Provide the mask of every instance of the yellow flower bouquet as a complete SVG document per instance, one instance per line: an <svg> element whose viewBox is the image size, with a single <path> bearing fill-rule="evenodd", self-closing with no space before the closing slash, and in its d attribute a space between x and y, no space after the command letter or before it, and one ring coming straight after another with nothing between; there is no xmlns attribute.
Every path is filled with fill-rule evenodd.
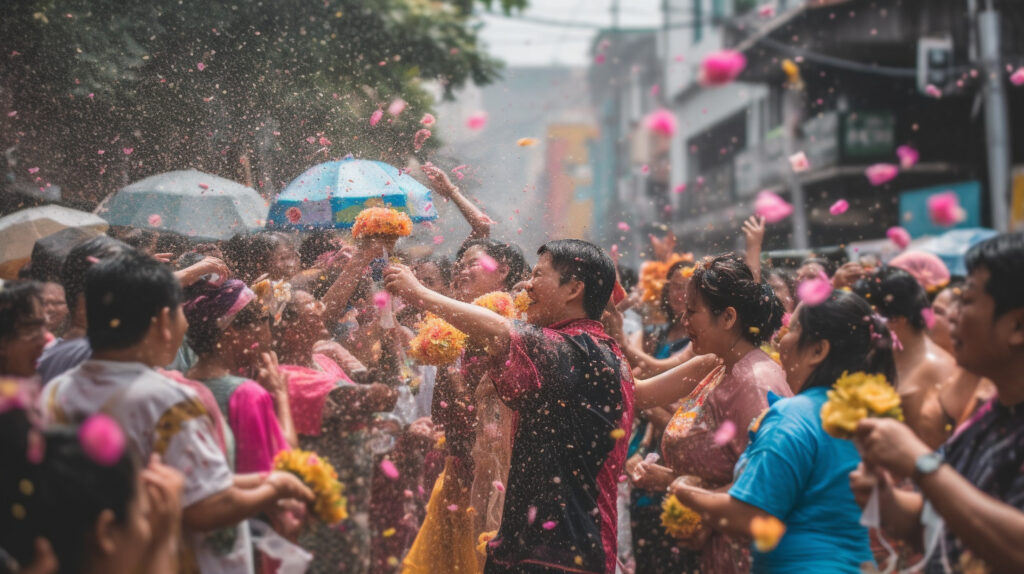
<svg viewBox="0 0 1024 574"><path fill-rule="evenodd" d="M882 374L869 375L863 372L849 373L845 371L828 393L828 401L823 405L820 413L823 427L830 435L839 438L851 438L860 420L867 417L893 418L902 421L903 417L899 395Z"/></svg>
<svg viewBox="0 0 1024 574"><path fill-rule="evenodd" d="M313 452L298 450L283 450L276 455L274 461L274 469L290 472L300 478L315 494L314 512L320 520L327 524L332 525L348 518L347 501L342 494L343 486L338 480L336 471L331 464Z"/></svg>
<svg viewBox="0 0 1024 574"><path fill-rule="evenodd" d="M362 210L356 217L352 229L353 237L358 238L376 236L383 236L404 237L412 234L412 221L407 214L391 208L383 207L373 207Z"/></svg>
<svg viewBox="0 0 1024 574"><path fill-rule="evenodd" d="M526 290L523 290L518 292L514 299L515 308L520 314L527 313L529 306L534 302Z"/></svg>
<svg viewBox="0 0 1024 574"><path fill-rule="evenodd" d="M435 365L447 365L453 363L463 351L468 336L444 320L430 314L417 325L417 333L410 343L409 355L422 364ZM513 318L516 310L512 297L506 293L498 291L485 294L474 300L473 304L486 308L506 318Z"/></svg>
<svg viewBox="0 0 1024 574"><path fill-rule="evenodd" d="M662 505L661 523L667 533L675 538L683 540L689 539L696 535L701 529L701 517L696 511L682 504L676 496L670 495L663 500Z"/></svg>

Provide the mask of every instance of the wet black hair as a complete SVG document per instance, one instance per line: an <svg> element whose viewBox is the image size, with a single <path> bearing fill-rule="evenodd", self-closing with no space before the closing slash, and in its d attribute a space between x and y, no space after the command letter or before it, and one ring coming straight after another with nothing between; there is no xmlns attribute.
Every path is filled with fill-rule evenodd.
<svg viewBox="0 0 1024 574"><path fill-rule="evenodd" d="M263 231L252 234L238 234L223 244L223 253L228 260L237 278L248 284L266 273L273 253L279 246L285 242L285 237L277 232Z"/></svg>
<svg viewBox="0 0 1024 574"><path fill-rule="evenodd" d="M19 326L25 323L33 314L35 310L42 306L42 285L35 281L12 281L4 284L0 289L0 341L8 340L17 335Z"/></svg>
<svg viewBox="0 0 1024 574"><path fill-rule="evenodd" d="M619 282L625 291L630 292L637 284L639 280L637 271L633 268L624 266L620 264L617 267Z"/></svg>
<svg viewBox="0 0 1024 574"><path fill-rule="evenodd" d="M113 256L94 265L87 271L85 289L87 318L88 322L87 332L92 349L96 351L119 349L130 347L142 341L156 316L165 308L176 310L183 302L183 293L180 284L168 266L138 252L130 251Z"/></svg>
<svg viewBox="0 0 1024 574"><path fill-rule="evenodd" d="M680 318L673 311L669 303L669 284L674 274L687 267L693 267L695 264L691 261L678 261L671 266L666 273L665 279L665 283L662 289L659 303L661 311L668 320L669 325L673 324Z"/></svg>
<svg viewBox="0 0 1024 574"><path fill-rule="evenodd" d="M858 295L846 291L834 290L828 299L817 305L804 305L799 308L797 317L801 330L797 345L801 348L822 340L828 341L830 346L828 355L812 372L801 391L817 387L831 387L844 371L853 372L863 371L869 374L883 374L891 384L896 385L896 373L893 352L893 339L888 327L874 312L870 304Z"/></svg>
<svg viewBox="0 0 1024 574"><path fill-rule="evenodd" d="M413 265L431 264L437 267L442 278L446 285L450 285L452 277L452 262L446 257L438 255L432 255L430 256L420 258L414 261Z"/></svg>
<svg viewBox="0 0 1024 574"><path fill-rule="evenodd" d="M470 248L480 246L485 253L499 263L505 265L509 270L504 282L506 290L510 290L518 283L528 278L529 272L529 267L526 262L525 257L520 247L512 243L505 243L489 238L467 240L461 245L456 254L456 260L460 259Z"/></svg>
<svg viewBox="0 0 1024 574"><path fill-rule="evenodd" d="M574 239L563 239L546 243L538 249L538 256L546 254L550 255L553 268L560 273L560 282L564 284L573 278L584 283L583 308L589 319L600 319L607 305L615 284L616 278L614 263L605 251L596 245L582 240Z"/></svg>
<svg viewBox="0 0 1024 574"><path fill-rule="evenodd" d="M305 269L312 268L315 264L317 259L324 254L337 251L339 246L336 243L338 235L335 230L327 229L316 229L306 235L302 241L298 250L301 266Z"/></svg>
<svg viewBox="0 0 1024 574"><path fill-rule="evenodd" d="M98 236L86 240L72 248L62 265L61 274L61 282L65 290L65 298L70 311L74 311L77 305L78 296L84 293L86 272L96 262L127 251L135 251L132 247L117 239L107 236Z"/></svg>
<svg viewBox="0 0 1024 574"><path fill-rule="evenodd" d="M751 271L742 258L731 253L713 257L708 257L696 264L690 283L714 315L718 315L729 307L735 308L743 337L752 344L759 345L769 340L782 324L782 318L785 312L783 305L769 285L765 282L756 282Z"/></svg>
<svg viewBox="0 0 1024 574"><path fill-rule="evenodd" d="M766 281L769 278L777 278L785 284L791 295L795 302L797 295L796 277L790 272L784 269L776 268L770 268L762 272Z"/></svg>
<svg viewBox="0 0 1024 574"><path fill-rule="evenodd" d="M90 541L99 515L106 510L112 511L118 524L125 525L132 502L136 496L138 467L129 448L113 465L101 466L94 461L84 452L74 427L53 427L41 432L43 460L37 464L28 461L29 435L40 431L33 429L25 410L13 409L0 415L0 458L5 468L0 477L0 530L3 534L3 549L24 567L34 560L36 538L42 537L50 542L62 573L80 572L87 562Z"/></svg>
<svg viewBox="0 0 1024 574"><path fill-rule="evenodd" d="M922 310L931 307L927 294L918 281L908 272L900 268L883 265L873 273L862 278L853 287L853 291L865 299L883 316L889 319L901 317L906 319L914 331L924 331L927 326Z"/></svg>
<svg viewBox="0 0 1024 574"><path fill-rule="evenodd" d="M1024 232L1000 234L977 244L968 251L965 258L966 266L969 274L980 268L987 270L990 275L985 286L985 291L995 300L994 319L1007 312L1024 307L1024 241Z"/></svg>
<svg viewBox="0 0 1024 574"><path fill-rule="evenodd" d="M157 234L155 253L172 253L172 259L179 257L190 248L191 242L189 238L176 232L168 231L162 231Z"/></svg>

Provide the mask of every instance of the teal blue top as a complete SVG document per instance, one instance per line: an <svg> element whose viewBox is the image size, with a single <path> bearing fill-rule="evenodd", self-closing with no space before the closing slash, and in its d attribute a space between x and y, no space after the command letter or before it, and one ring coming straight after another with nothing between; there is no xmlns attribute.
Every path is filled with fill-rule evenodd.
<svg viewBox="0 0 1024 574"><path fill-rule="evenodd" d="M863 562L873 563L867 529L859 524L861 512L849 487L848 476L860 462L859 454L851 441L833 438L821 426L820 411L827 398L827 388L811 388L791 398L781 399L769 392L769 408L757 430L751 432L750 443L737 462L735 481L729 492L732 497L762 509L785 523L786 532L774 551L762 554L753 549L753 573L825 572L859 574Z"/></svg>

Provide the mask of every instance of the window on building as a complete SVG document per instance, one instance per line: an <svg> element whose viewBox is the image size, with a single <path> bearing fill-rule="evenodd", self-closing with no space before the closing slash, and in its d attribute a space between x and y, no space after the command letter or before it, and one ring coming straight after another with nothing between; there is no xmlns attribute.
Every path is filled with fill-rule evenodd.
<svg viewBox="0 0 1024 574"><path fill-rule="evenodd" d="M692 28L693 34L692 36L694 45L702 41L703 35L703 0L693 0L693 19Z"/></svg>
<svg viewBox="0 0 1024 574"><path fill-rule="evenodd" d="M725 18L726 14L726 0L712 0L712 21L715 23L719 23Z"/></svg>

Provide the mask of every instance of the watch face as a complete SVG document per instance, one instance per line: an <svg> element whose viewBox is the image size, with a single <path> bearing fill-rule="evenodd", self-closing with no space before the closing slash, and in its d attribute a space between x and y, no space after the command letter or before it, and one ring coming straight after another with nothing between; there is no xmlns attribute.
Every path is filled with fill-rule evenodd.
<svg viewBox="0 0 1024 574"><path fill-rule="evenodd" d="M915 462L915 466L918 473L923 474L930 474L939 468L943 462L943 457L938 453L933 452L919 457Z"/></svg>

